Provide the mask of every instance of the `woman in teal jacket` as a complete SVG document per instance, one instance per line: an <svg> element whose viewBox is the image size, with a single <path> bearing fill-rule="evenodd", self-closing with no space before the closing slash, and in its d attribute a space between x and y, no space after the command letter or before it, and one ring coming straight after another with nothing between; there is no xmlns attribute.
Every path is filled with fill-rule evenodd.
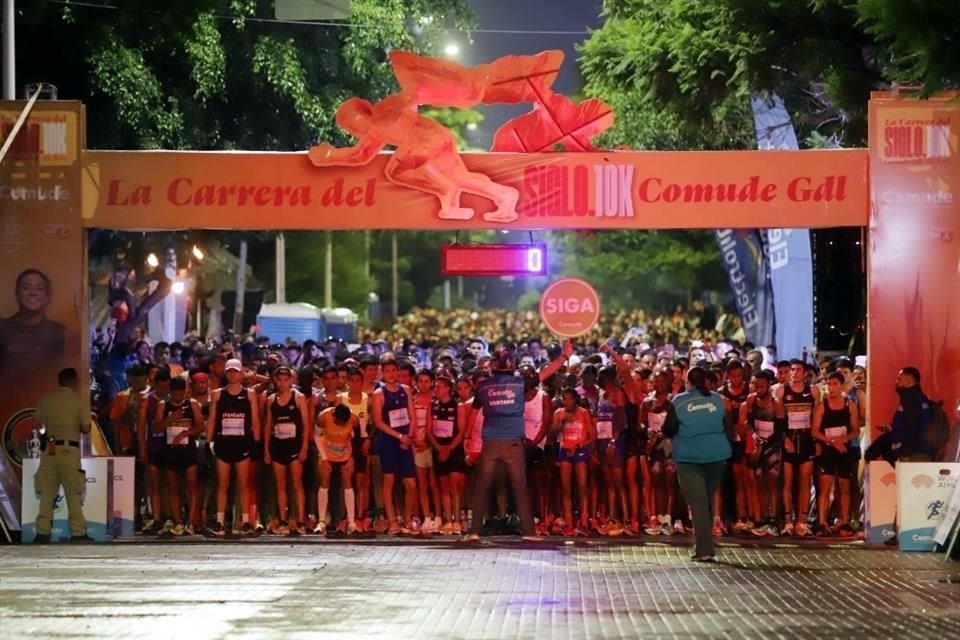
<svg viewBox="0 0 960 640"><path fill-rule="evenodd" d="M731 456L730 432L724 400L720 395L707 389L706 370L695 366L687 373L687 390L675 396L672 401L676 420L664 425L663 433L672 439L674 459L678 465L677 476L681 490L692 512L695 534L695 552L692 559L702 562L715 562L715 550L711 527L714 515L713 511L714 497L722 482L726 462Z"/></svg>

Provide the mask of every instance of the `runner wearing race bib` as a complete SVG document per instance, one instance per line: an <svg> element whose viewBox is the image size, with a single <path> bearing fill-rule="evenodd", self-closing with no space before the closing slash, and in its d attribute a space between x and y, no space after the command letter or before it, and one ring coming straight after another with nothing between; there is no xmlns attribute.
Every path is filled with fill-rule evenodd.
<svg viewBox="0 0 960 640"><path fill-rule="evenodd" d="M321 433L318 445L320 487L318 491L318 522L314 532L323 535L327 528L326 523L330 481L333 471L338 471L340 475L344 502L347 514L346 534L356 533L355 510L356 501L352 483L353 475L353 446L352 439L358 424L358 418L344 404L325 409L317 418Z"/></svg>
<svg viewBox="0 0 960 640"><path fill-rule="evenodd" d="M354 368L348 371L347 379L348 391L340 396L341 403L348 407L353 415L357 417L357 427L353 437L354 483L359 517L357 524L358 532L368 532L372 522L372 515L369 511L370 507L370 481L369 476L372 441L370 419L369 395L363 391L364 378L361 370Z"/></svg>
<svg viewBox="0 0 960 640"><path fill-rule="evenodd" d="M751 532L757 536L779 535L781 529L776 521L779 511L780 496L779 485L783 436L785 429L785 415L782 405L770 391L775 376L769 371L761 371L753 377L754 391L741 406L740 422L745 424L749 434L747 442L748 466L755 477L754 487L750 499L750 507L755 524Z"/></svg>
<svg viewBox="0 0 960 640"><path fill-rule="evenodd" d="M433 452L427 438L428 423L433 397L434 373L428 369L421 369L414 378L417 390L413 397L415 423L413 448L420 510L422 519L419 523L415 517L409 526L414 533L419 531L427 535L438 532L442 526L442 522L438 514L441 510L440 499L440 490L434 468Z"/></svg>
<svg viewBox="0 0 960 640"><path fill-rule="evenodd" d="M227 386L212 392L210 416L207 425L207 440L211 443L217 462L217 504L216 523L210 532L213 536L222 537L226 535L224 520L232 473L235 473L241 509L248 509L251 503L249 481L251 474L251 458L254 448L260 439L261 429L256 392L243 386L244 377L240 360L232 359L226 363ZM249 536L255 534L250 524L249 511L241 513L240 535Z"/></svg>
<svg viewBox="0 0 960 640"><path fill-rule="evenodd" d="M623 447L623 436L626 425L626 406L633 389L633 379L622 357L605 344L602 350L611 356L617 365L603 367L598 374L600 394L597 406L597 420L596 424L597 438L596 449L606 493L606 507L607 521L599 524L596 530L603 536L618 536L624 533L624 524L632 519L624 477L625 451ZM619 380L622 376L630 393L619 385Z"/></svg>
<svg viewBox="0 0 960 640"><path fill-rule="evenodd" d="M276 390L266 401L266 426L264 434L266 443L265 463L271 464L275 481L279 514L279 527L274 531L279 535L303 535L306 527L306 495L303 480L303 473L308 451L308 444L311 438L308 402L303 394L293 388L293 372L288 366L279 366L274 370L273 379ZM288 475L294 491L297 519L295 527L289 527L289 511L287 483Z"/></svg>
<svg viewBox="0 0 960 640"><path fill-rule="evenodd" d="M382 494L389 527L387 532L391 535L410 533L409 529L402 528L398 525L393 500L395 479L399 475L404 487L404 518L406 523L410 522L413 516L417 499L415 466L412 446L411 427L415 413L409 390L397 381L398 367L396 361L388 358L381 361L383 384L373 395L371 413L376 427L379 431L375 445L380 461L383 474Z"/></svg>
<svg viewBox="0 0 960 640"><path fill-rule="evenodd" d="M544 526L549 512L549 494L545 479L545 456L544 449L552 415L552 405L548 396L540 387L540 380L537 371L530 366L521 368L521 373L524 383L524 446L527 480L532 512Z"/></svg>
<svg viewBox="0 0 960 640"><path fill-rule="evenodd" d="M580 406L580 398L575 388L565 388L561 395L563 406L555 412L553 419L559 430L559 455L563 510L565 528L562 532L564 536L587 535L589 506L588 497L588 474L589 446L595 439L595 429L592 418L588 410ZM578 526L574 528L573 495L573 477L576 473L577 490L579 501L579 515Z"/></svg>
<svg viewBox="0 0 960 640"><path fill-rule="evenodd" d="M436 377L434 394L431 405L427 438L436 454L435 470L438 477L443 521L438 532L449 535L460 535L462 531L458 518L461 508L466 478L466 465L463 447L463 415L465 411L453 396L453 380L446 375L442 374Z"/></svg>
<svg viewBox="0 0 960 640"><path fill-rule="evenodd" d="M163 454L167 487L169 513L173 526L165 531L170 536L193 535L196 527L200 526L200 489L197 472L197 437L204 428L199 403L186 397L187 381L182 378L173 378L170 383L170 394L167 400L159 402L154 424L165 433L165 449ZM186 527L181 519L181 498L185 488L188 503Z"/></svg>
<svg viewBox="0 0 960 640"><path fill-rule="evenodd" d="M749 438L746 422L740 422L740 409L750 393L748 384L744 378L744 366L737 360L731 360L726 367L726 384L718 391L726 403L730 424L736 425L731 457L724 483L728 488L732 482L737 520L733 527L734 533L741 535L749 532L754 524L748 516L750 496L756 496L756 479L746 465L746 455ZM727 531L726 521L724 517L724 491L722 487L715 496L713 532L715 536L726 535Z"/></svg>
<svg viewBox="0 0 960 640"><path fill-rule="evenodd" d="M641 437L646 444L645 455L641 461L644 495L648 520L645 531L648 535L672 535L675 531L671 515L674 510L676 495L676 465L672 457L672 442L663 435L663 428L672 411L672 405L669 398L670 380L669 374L662 370L653 377L654 392L641 403L640 412Z"/></svg>
<svg viewBox="0 0 960 640"><path fill-rule="evenodd" d="M790 384L783 389L783 404L787 420L787 429L784 441L783 470L783 499L785 522L782 534L804 536L812 535L806 520L809 511L810 495L816 444L812 434L812 419L815 409L820 405L819 394L814 393L806 380L806 365L800 360L791 360L790 373L791 377ZM796 491L796 514L794 514L794 491Z"/></svg>
<svg viewBox="0 0 960 640"><path fill-rule="evenodd" d="M859 449L852 448L851 443L859 438L860 432L859 416L856 405L850 402L845 394L843 374L834 371L827 376L827 397L815 410L813 422L813 435L821 444L821 450L816 460L819 473L817 499L819 528L817 534L820 538L834 534L828 520L830 505L830 494L835 478L839 480L836 494L837 532L849 537L853 532L849 524L851 513L851 483L855 476L859 459Z"/></svg>

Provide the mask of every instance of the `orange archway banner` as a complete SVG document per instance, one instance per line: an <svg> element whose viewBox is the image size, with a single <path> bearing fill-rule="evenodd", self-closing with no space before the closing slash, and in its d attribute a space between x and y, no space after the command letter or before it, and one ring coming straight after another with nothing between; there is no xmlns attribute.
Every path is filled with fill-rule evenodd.
<svg viewBox="0 0 960 640"><path fill-rule="evenodd" d="M572 153L483 153L458 155L469 173L481 175L518 193L513 219L490 219L497 207L494 201L474 193L464 192L453 215L444 215L441 202L432 194L395 184L384 177L394 154L380 153L362 166L317 167L309 159L307 153L86 151L83 155L83 226L122 229L214 228L249 229L450 229L475 228L568 229L763 228L866 226L868 215L868 158L866 150L825 150L821 151L673 152L604 151Z"/></svg>

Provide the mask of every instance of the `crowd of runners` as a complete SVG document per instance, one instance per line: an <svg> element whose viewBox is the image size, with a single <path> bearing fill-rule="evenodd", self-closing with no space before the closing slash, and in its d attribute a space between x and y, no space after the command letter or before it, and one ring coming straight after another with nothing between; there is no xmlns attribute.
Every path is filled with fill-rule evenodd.
<svg viewBox="0 0 960 640"><path fill-rule="evenodd" d="M865 411L865 371L847 359L777 361L773 349L729 340L657 346L629 336L566 347L534 339L488 343L482 336L456 340L442 346L372 340L351 347L338 341L271 344L269 339L226 340L214 347L137 343L128 358L125 389L103 401L102 420L117 452L137 456L142 534L163 536L362 535L459 535L471 528L471 491L483 445L484 416L473 397L479 383L491 374L492 355L507 349L524 381L526 474L530 504L540 536L669 536L688 533L691 520L677 485L670 439L663 436L664 425L675 418L671 397L684 390L689 368L705 368L709 386L723 397L733 441L727 481L715 504L714 534L750 536L855 536L859 534L861 435ZM484 532L512 534L519 530L516 504L504 480L492 497Z"/></svg>

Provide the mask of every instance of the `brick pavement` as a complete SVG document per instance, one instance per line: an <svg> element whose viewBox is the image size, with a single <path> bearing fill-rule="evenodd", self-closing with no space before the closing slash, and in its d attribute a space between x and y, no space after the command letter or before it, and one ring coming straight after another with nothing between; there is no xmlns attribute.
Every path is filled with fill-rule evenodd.
<svg viewBox="0 0 960 640"><path fill-rule="evenodd" d="M843 549L776 544L749 548L733 544L723 545L717 566L691 563L688 548L661 543L552 542L536 545L498 539L463 548L446 541L396 541L345 542L306 538L298 542L262 538L258 540L206 544L174 543L0 547L0 637L48 637L293 638L677 638L949 638L960 637L960 566L937 555L868 550L852 544Z"/></svg>

